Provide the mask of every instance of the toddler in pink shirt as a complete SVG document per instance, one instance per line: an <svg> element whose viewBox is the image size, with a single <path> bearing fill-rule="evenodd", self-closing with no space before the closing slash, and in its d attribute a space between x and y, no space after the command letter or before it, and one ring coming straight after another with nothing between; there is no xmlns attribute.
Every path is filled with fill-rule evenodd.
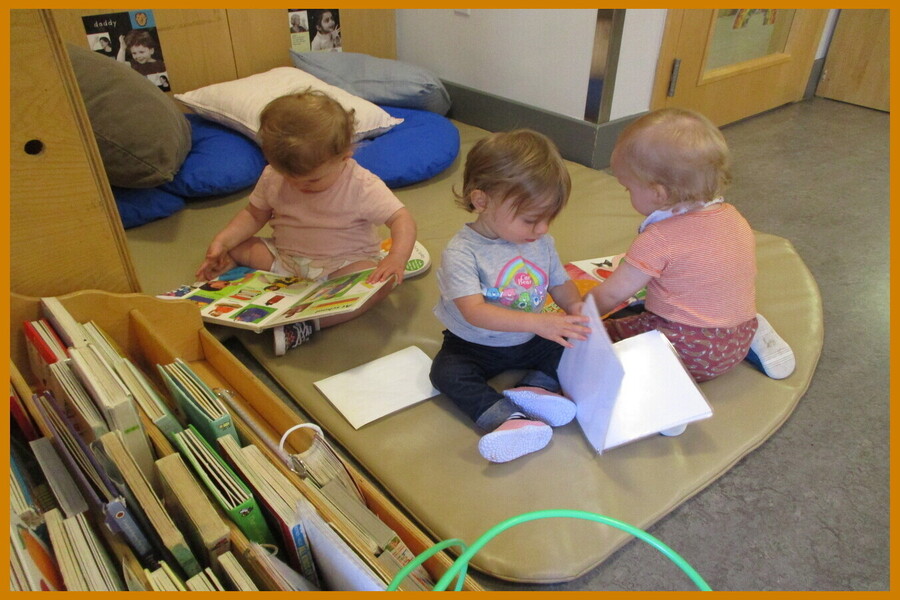
<svg viewBox="0 0 900 600"><path fill-rule="evenodd" d="M724 202L721 193L730 180L730 154L720 130L703 115L682 109L663 109L646 114L624 129L612 152L611 171L628 192L634 209L646 218L623 260L609 278L589 291L602 315L646 286L647 292L644 312L604 321L613 341L656 329L668 337L695 380L705 381L723 374L749 356L772 378L786 377L794 370L794 353L762 316L755 312L755 238L749 225L734 206Z"/></svg>
<svg viewBox="0 0 900 600"><path fill-rule="evenodd" d="M276 98L262 111L258 136L263 153L269 163L249 198L249 202L212 240L197 274L199 279L211 279L238 265L312 279L325 279L374 267L369 282L379 282L393 277L400 284L416 239L416 224L410 212L379 178L361 166L352 158L354 115L328 96L315 90ZM388 294L393 286L385 285L357 311L275 328L275 353L279 355L307 340L315 330L341 323L360 315ZM392 244L386 257L379 259L380 239L376 228L385 224L390 230ZM273 229L271 238L256 235L267 223Z"/></svg>

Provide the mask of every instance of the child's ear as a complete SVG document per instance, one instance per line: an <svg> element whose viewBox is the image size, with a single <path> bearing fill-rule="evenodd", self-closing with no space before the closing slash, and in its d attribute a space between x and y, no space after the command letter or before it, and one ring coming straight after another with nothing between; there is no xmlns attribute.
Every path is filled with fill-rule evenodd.
<svg viewBox="0 0 900 600"><path fill-rule="evenodd" d="M667 190L663 185L659 184L653 184L652 188L655 193L658 206L667 206L669 202L669 194Z"/></svg>
<svg viewBox="0 0 900 600"><path fill-rule="evenodd" d="M474 208L474 212L479 213L486 209L489 199L488 195L481 190L475 189L470 194L470 202Z"/></svg>

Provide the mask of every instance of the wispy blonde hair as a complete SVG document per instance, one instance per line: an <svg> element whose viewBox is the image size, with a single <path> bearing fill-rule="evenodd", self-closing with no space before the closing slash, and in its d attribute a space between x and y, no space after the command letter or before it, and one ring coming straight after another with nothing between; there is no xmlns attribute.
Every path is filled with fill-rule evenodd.
<svg viewBox="0 0 900 600"><path fill-rule="evenodd" d="M467 155L464 171L462 194L454 192L459 206L470 212L475 210L470 196L478 189L493 199L512 203L514 214L533 209L542 211L542 215L551 219L558 215L568 200L571 189L571 179L564 162L556 146L548 137L533 130L520 129L507 132L494 133L478 141Z"/></svg>
<svg viewBox="0 0 900 600"><path fill-rule="evenodd" d="M721 131L705 116L693 111L677 108L666 108L654 111L636 120L623 130L613 150L613 156L637 179L647 185L660 185L668 192L668 206L684 203L706 202L720 195L731 180L730 168L731 164L730 153Z"/></svg>
<svg viewBox="0 0 900 600"><path fill-rule="evenodd" d="M279 97L269 103L261 113L258 136L264 156L274 169L286 175L303 176L330 160L344 155L352 150L355 115L353 110L348 111L338 102L320 91L308 90L303 92Z"/></svg>

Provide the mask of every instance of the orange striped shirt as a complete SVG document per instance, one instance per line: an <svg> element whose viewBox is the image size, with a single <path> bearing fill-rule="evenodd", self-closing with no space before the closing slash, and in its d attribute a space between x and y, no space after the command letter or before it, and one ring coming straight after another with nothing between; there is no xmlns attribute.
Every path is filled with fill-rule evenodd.
<svg viewBox="0 0 900 600"><path fill-rule="evenodd" d="M734 327L755 317L755 279L756 275L755 238L748 223L735 207L729 204L720 204L711 209L688 212L649 225L634 241L626 254L625 260L653 278L647 286L646 309L668 320L688 325L703 327Z"/></svg>

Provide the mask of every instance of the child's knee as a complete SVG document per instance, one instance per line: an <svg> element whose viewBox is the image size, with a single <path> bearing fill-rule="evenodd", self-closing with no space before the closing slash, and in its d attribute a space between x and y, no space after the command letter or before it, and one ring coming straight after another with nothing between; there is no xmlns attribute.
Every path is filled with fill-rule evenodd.
<svg viewBox="0 0 900 600"><path fill-rule="evenodd" d="M445 368L445 363L444 356L439 352L432 362L431 368L429 374L430 381L434 387L440 391L447 389L447 384L453 379L449 375L450 369Z"/></svg>

